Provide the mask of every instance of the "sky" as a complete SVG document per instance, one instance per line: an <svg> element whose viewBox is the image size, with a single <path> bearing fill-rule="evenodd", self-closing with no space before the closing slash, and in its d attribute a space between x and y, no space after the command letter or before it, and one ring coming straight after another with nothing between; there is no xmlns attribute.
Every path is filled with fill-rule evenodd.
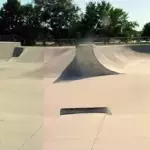
<svg viewBox="0 0 150 150"><path fill-rule="evenodd" d="M29 3L33 0L18 0L21 1L23 3ZM0 5L1 7L3 3L7 1L8 0L0 0Z"/></svg>
<svg viewBox="0 0 150 150"><path fill-rule="evenodd" d="M138 22L140 26L136 29L139 30L141 30L143 27L145 23L150 22L150 0L105 0L111 3L114 7L121 8L125 11L128 12L129 16L129 20L133 21L137 21ZM77 3L82 9L83 10L85 10L86 3L88 3L90 1L96 1L100 2L102 0L74 0L76 4Z"/></svg>
<svg viewBox="0 0 150 150"><path fill-rule="evenodd" d="M122 8L125 11L129 13L129 20L133 21L137 21L139 24L141 26L136 29L141 30L143 27L145 23L150 22L150 0L105 0L111 3L114 7ZM83 12L85 9L86 3L88 3L90 1L99 1L99 2L102 0L74 0L74 1L82 10ZM23 3L27 3L33 1L31 0L19 0ZM0 5L1 7L2 3L6 2L6 0L0 0Z"/></svg>

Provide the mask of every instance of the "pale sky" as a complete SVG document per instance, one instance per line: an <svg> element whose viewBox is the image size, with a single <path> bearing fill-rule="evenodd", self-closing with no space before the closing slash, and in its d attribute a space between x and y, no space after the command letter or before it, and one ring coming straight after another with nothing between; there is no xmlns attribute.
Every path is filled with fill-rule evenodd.
<svg viewBox="0 0 150 150"><path fill-rule="evenodd" d="M150 22L150 0L105 0L108 1L115 7L121 8L125 10L125 11L129 13L129 19L135 21L137 21L140 25L139 30L142 29L145 23ZM74 0L75 3L78 4L78 5L84 12L86 4L87 3L90 1L99 1L99 2L102 0ZM33 1L31 0L21 0L22 3L27 3ZM0 5L3 5L1 4L7 1L5 0L0 0Z"/></svg>
<svg viewBox="0 0 150 150"><path fill-rule="evenodd" d="M32 1L33 0L19 0L23 3L28 3ZM0 0L0 6L5 2L8 0Z"/></svg>
<svg viewBox="0 0 150 150"><path fill-rule="evenodd" d="M114 7L122 8L124 10L129 13L129 19L133 21L137 21L139 23L140 27L139 26L138 30L141 30L143 27L145 23L150 22L150 0L105 0L111 3ZM85 5L90 1L99 1L99 2L102 0L73 0L83 9L81 10L85 10Z"/></svg>

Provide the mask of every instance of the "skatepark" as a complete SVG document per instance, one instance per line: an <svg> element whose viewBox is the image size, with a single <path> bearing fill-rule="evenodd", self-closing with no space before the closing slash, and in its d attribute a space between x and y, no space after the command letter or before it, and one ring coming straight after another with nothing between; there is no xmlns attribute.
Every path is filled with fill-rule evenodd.
<svg viewBox="0 0 150 150"><path fill-rule="evenodd" d="M144 149L148 150L150 147L149 131L150 120L149 122L150 112L149 108L150 104L149 100L150 96L149 91L150 85L149 72L149 52L150 48L149 45L120 45L112 46L80 45L75 48L71 47L52 48L50 51L47 51L45 68L46 68L44 83L45 87L45 96L44 109L45 113L44 122L44 149L47 150L51 149L60 150L97 150L101 149L106 150L116 150L125 149L140 150ZM51 61L47 60L50 55Z"/></svg>
<svg viewBox="0 0 150 150"><path fill-rule="evenodd" d="M1 81L0 88L1 117L0 122L0 149L7 150L96 150L111 150L129 149L136 150L150 150L150 131L149 127L150 123L150 101L149 103L150 95L150 72L149 68L150 62L150 45L105 45L100 46L92 44L83 44L76 46L52 47L22 47L20 43L0 42L0 77Z"/></svg>

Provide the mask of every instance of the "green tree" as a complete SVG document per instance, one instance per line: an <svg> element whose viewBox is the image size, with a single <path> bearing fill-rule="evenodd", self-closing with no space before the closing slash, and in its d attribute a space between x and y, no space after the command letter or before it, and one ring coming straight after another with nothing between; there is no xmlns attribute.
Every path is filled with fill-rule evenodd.
<svg viewBox="0 0 150 150"><path fill-rule="evenodd" d="M87 34L99 36L115 36L113 37L119 36L128 37L132 37L134 30L135 32L134 28L139 25L136 22L128 21L128 14L124 11L123 10L118 8L114 8L109 2L103 1L101 2L89 2L86 7L86 11L82 20L82 25L81 32L85 32L82 34L86 35Z"/></svg>
<svg viewBox="0 0 150 150"><path fill-rule="evenodd" d="M78 20L79 16L78 13L79 9L76 5L75 6L72 0L63 0L63 3L62 0L35 0L35 3L38 8L40 8L40 18L42 26L43 26L51 30L52 33L55 38L63 38L68 37L69 31L73 24Z"/></svg>
<svg viewBox="0 0 150 150"><path fill-rule="evenodd" d="M33 6L34 5L28 4L27 5L23 5L20 7L21 21L21 26L18 26L20 27L16 29L18 34L26 39L26 44L29 45L35 44L35 41L38 36L39 35L41 30L40 31L41 27L39 17L39 12L38 8Z"/></svg>
<svg viewBox="0 0 150 150"><path fill-rule="evenodd" d="M13 32L13 31L20 23L20 2L17 1L19 0L8 0L3 6L0 11L0 26L1 28L0 33L3 34L9 33Z"/></svg>
<svg viewBox="0 0 150 150"><path fill-rule="evenodd" d="M17 0L8 0L3 6L0 11L0 34L16 34L24 38L28 46L35 43L36 39L42 40L44 44L49 38L53 37L57 39L60 38L75 38L76 36L87 37L115 37L119 36L126 37L127 40L137 35L135 28L138 24L136 22L128 20L128 14L123 9L115 8L108 2L104 1L98 2L89 2L86 7L86 12L81 14L79 7L74 4L72 0L56 0L34 0L35 4L33 5L29 4L25 5L21 5ZM143 36L149 36L149 25L145 25L143 32Z"/></svg>
<svg viewBox="0 0 150 150"><path fill-rule="evenodd" d="M3 6L0 11L0 34L3 34L11 36L14 35L18 35L20 41L22 42L26 41L25 42L24 44L31 45L35 43L35 39L36 39L38 35L41 30L39 29L41 29L39 17L39 10L38 8L33 6L30 4L25 5L21 5L19 1L18 3L18 0L8 0Z"/></svg>
<svg viewBox="0 0 150 150"><path fill-rule="evenodd" d="M145 24L143 29L142 34L141 36L146 38L149 37L150 37L150 22Z"/></svg>

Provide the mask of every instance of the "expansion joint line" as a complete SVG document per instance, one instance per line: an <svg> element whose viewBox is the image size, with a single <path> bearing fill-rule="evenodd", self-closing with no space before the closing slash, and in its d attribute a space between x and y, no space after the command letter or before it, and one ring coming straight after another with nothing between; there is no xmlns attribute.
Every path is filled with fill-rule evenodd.
<svg viewBox="0 0 150 150"><path fill-rule="evenodd" d="M92 150L93 150L99 135L102 130L102 128L104 124L105 118L106 120L107 115L106 114L101 122L100 120L100 124L98 130L98 131L95 138L94 139L91 149Z"/></svg>
<svg viewBox="0 0 150 150"><path fill-rule="evenodd" d="M26 146L26 142L27 144L29 140L30 142L30 138L31 140L33 136L34 137L40 130L43 126L42 124L29 138L17 149L20 150L22 149L25 144Z"/></svg>

